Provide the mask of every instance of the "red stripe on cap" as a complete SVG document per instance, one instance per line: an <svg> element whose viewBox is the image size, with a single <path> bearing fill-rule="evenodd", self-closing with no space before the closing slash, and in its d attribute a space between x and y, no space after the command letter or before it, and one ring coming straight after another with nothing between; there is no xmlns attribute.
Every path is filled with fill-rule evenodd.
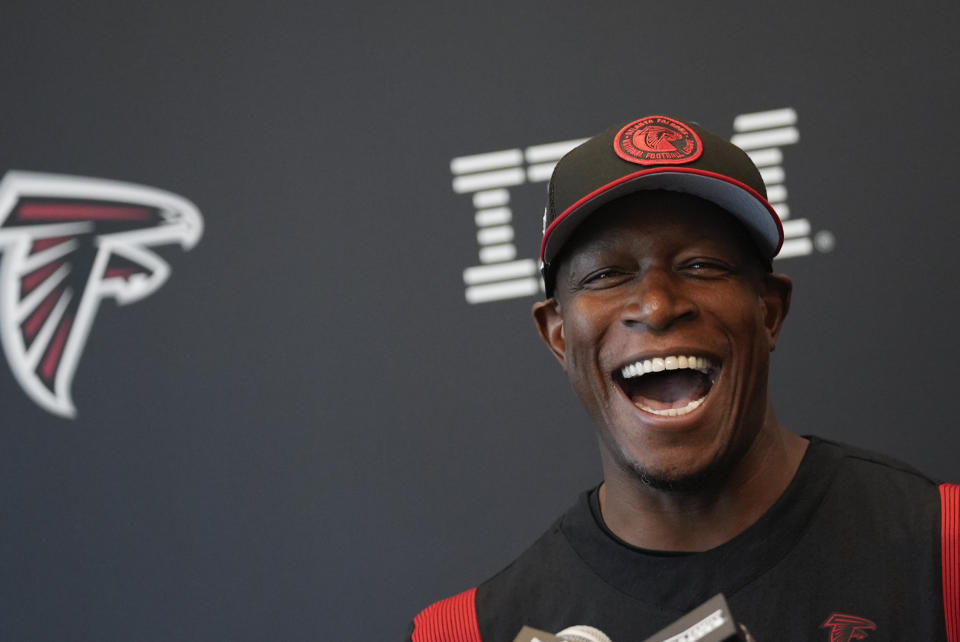
<svg viewBox="0 0 960 642"><path fill-rule="evenodd" d="M941 553L943 598L946 629L948 642L960 642L960 485L944 483L940 485L941 509Z"/></svg>
<svg viewBox="0 0 960 642"><path fill-rule="evenodd" d="M477 620L475 604L476 587L457 595L438 602L426 608L414 618L414 630L411 637L412 642L482 642Z"/></svg>
<svg viewBox="0 0 960 642"><path fill-rule="evenodd" d="M601 187L581 198L561 213L545 230L541 244L540 253L540 259L543 263L546 245L550 235L557 225L569 215L591 200L620 185L643 176L666 173L684 173L700 175L728 183L746 191L762 204L770 214L777 227L780 240L775 250L774 255L779 251L783 241L783 228L778 215L763 195L748 185L724 175L713 172L693 168L671 167L662 167L648 170L643 170L624 176Z"/></svg>
<svg viewBox="0 0 960 642"><path fill-rule="evenodd" d="M144 208L116 205L67 203L24 203L18 210L18 220L35 221L39 220L50 221L100 220L123 221L144 221L149 220L151 212Z"/></svg>

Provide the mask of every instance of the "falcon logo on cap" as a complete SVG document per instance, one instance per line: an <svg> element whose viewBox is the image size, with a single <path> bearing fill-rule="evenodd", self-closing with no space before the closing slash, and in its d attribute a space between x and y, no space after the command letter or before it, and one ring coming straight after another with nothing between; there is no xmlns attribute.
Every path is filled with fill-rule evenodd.
<svg viewBox="0 0 960 642"><path fill-rule="evenodd" d="M0 181L0 341L16 379L31 398L47 411L65 417L74 417L75 408L71 398L71 384L100 303L109 298L123 305L151 295L168 279L170 267L152 248L175 243L187 251L197 243L204 229L201 215L193 204L177 195L150 187L94 178L10 171Z"/></svg>
<svg viewBox="0 0 960 642"><path fill-rule="evenodd" d="M614 150L619 157L629 162L644 165L668 165L689 163L699 158L703 150L702 142L697 134L685 124L671 118L662 116L649 116L629 123L619 131L614 140Z"/></svg>

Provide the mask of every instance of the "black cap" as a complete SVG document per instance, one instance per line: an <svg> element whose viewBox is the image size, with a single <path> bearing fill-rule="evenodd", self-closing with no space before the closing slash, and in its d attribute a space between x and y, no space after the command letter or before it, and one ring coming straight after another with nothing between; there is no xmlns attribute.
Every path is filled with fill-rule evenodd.
<svg viewBox="0 0 960 642"><path fill-rule="evenodd" d="M555 167L549 185L540 255L541 267L548 295L552 292L552 263L577 226L602 205L627 194L643 190L667 190L693 195L718 205L743 223L765 259L770 260L778 253L783 242L783 232L780 219L766 197L766 188L759 172L746 153L728 141L694 124L665 116L647 116L606 130L583 143L562 157Z"/></svg>

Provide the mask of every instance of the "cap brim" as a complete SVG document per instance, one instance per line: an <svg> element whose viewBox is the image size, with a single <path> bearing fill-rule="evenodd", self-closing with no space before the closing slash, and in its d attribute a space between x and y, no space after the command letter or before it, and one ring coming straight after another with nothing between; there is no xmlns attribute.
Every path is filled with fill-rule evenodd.
<svg viewBox="0 0 960 642"><path fill-rule="evenodd" d="M691 168L654 168L629 174L601 187L580 199L559 215L545 231L540 256L542 263L548 265L576 228L589 214L610 201L633 192L648 190L665 190L689 194L714 203L742 222L750 232L755 242L766 257L772 259L780 250L783 240L783 231L780 219L773 207L762 194L745 184L720 174Z"/></svg>

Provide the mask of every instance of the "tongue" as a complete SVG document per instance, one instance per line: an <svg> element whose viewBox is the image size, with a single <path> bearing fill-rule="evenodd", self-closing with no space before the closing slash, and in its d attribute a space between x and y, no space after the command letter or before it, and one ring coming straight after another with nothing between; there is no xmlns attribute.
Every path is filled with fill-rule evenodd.
<svg viewBox="0 0 960 642"><path fill-rule="evenodd" d="M673 408L681 408L707 394L711 386L709 379L706 375L692 370L676 370L657 373L650 373L638 378L627 380L624 387L631 400L636 404L657 410Z"/></svg>

